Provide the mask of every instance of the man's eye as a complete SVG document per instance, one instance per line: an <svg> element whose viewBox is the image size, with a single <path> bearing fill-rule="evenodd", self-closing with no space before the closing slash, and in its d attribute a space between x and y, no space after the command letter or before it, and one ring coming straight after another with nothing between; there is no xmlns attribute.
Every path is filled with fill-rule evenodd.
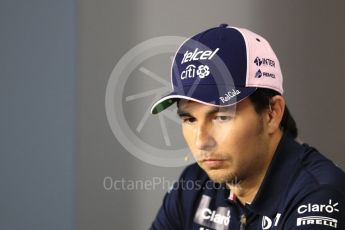
<svg viewBox="0 0 345 230"><path fill-rule="evenodd" d="M183 123L192 123L196 121L196 119L192 117L187 117L189 118L182 118Z"/></svg>
<svg viewBox="0 0 345 230"><path fill-rule="evenodd" d="M214 119L218 121L224 122L225 121L229 121L233 118L230 116L223 115L221 116L215 116L215 118Z"/></svg>

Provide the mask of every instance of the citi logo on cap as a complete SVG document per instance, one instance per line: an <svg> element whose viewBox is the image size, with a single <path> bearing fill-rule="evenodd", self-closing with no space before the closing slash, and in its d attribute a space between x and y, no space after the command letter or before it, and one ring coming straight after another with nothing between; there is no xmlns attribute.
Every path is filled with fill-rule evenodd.
<svg viewBox="0 0 345 230"><path fill-rule="evenodd" d="M198 76L199 78L203 78L207 77L210 73L209 68L207 65L199 65L197 69L195 65L188 65L184 71L182 71L181 76L181 80L183 80L189 78L195 78L193 77Z"/></svg>
<svg viewBox="0 0 345 230"><path fill-rule="evenodd" d="M197 47L193 52L186 51L181 62L181 64L192 61L201 60L208 60L212 59L213 56L218 52L219 48L215 49L214 51L210 50L203 51L199 51Z"/></svg>

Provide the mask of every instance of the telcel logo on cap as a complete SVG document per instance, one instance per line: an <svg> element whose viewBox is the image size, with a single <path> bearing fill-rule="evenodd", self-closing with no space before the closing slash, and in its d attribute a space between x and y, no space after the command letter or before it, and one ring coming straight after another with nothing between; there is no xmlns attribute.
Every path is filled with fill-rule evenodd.
<svg viewBox="0 0 345 230"><path fill-rule="evenodd" d="M212 59L212 57L216 54L219 49L220 48L218 48L213 51L209 50L203 51L198 51L198 48L197 48L193 51L195 52L188 52L187 50L181 62L181 64L191 61L202 60L208 60Z"/></svg>

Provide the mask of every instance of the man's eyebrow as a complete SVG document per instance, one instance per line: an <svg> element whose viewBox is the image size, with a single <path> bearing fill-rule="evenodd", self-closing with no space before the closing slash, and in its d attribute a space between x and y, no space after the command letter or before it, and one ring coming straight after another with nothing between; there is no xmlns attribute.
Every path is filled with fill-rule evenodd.
<svg viewBox="0 0 345 230"><path fill-rule="evenodd" d="M184 111L179 108L177 111L177 115L180 117L184 117L189 116L187 117L192 117L192 115L188 112Z"/></svg>
<svg viewBox="0 0 345 230"><path fill-rule="evenodd" d="M229 110L225 108L213 107L215 108L213 108L208 111L207 111L206 115L208 116L213 115L216 113L221 112L229 112ZM185 111L184 110L179 108L177 111L177 115L180 117L186 117L184 116L193 117L189 112Z"/></svg>
<svg viewBox="0 0 345 230"><path fill-rule="evenodd" d="M215 107L211 109L206 113L208 115L206 116L214 115L214 114L219 112L223 112L223 110L222 109L218 107Z"/></svg>

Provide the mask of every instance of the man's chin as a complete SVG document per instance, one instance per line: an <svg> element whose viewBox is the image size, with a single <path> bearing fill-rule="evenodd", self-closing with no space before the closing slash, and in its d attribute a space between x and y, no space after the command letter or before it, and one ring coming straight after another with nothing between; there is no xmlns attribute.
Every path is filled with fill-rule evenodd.
<svg viewBox="0 0 345 230"><path fill-rule="evenodd" d="M233 180L233 175L229 173L225 171L227 170L221 169L217 169L219 170L205 170L205 171L210 179L214 182L219 183L225 183Z"/></svg>

